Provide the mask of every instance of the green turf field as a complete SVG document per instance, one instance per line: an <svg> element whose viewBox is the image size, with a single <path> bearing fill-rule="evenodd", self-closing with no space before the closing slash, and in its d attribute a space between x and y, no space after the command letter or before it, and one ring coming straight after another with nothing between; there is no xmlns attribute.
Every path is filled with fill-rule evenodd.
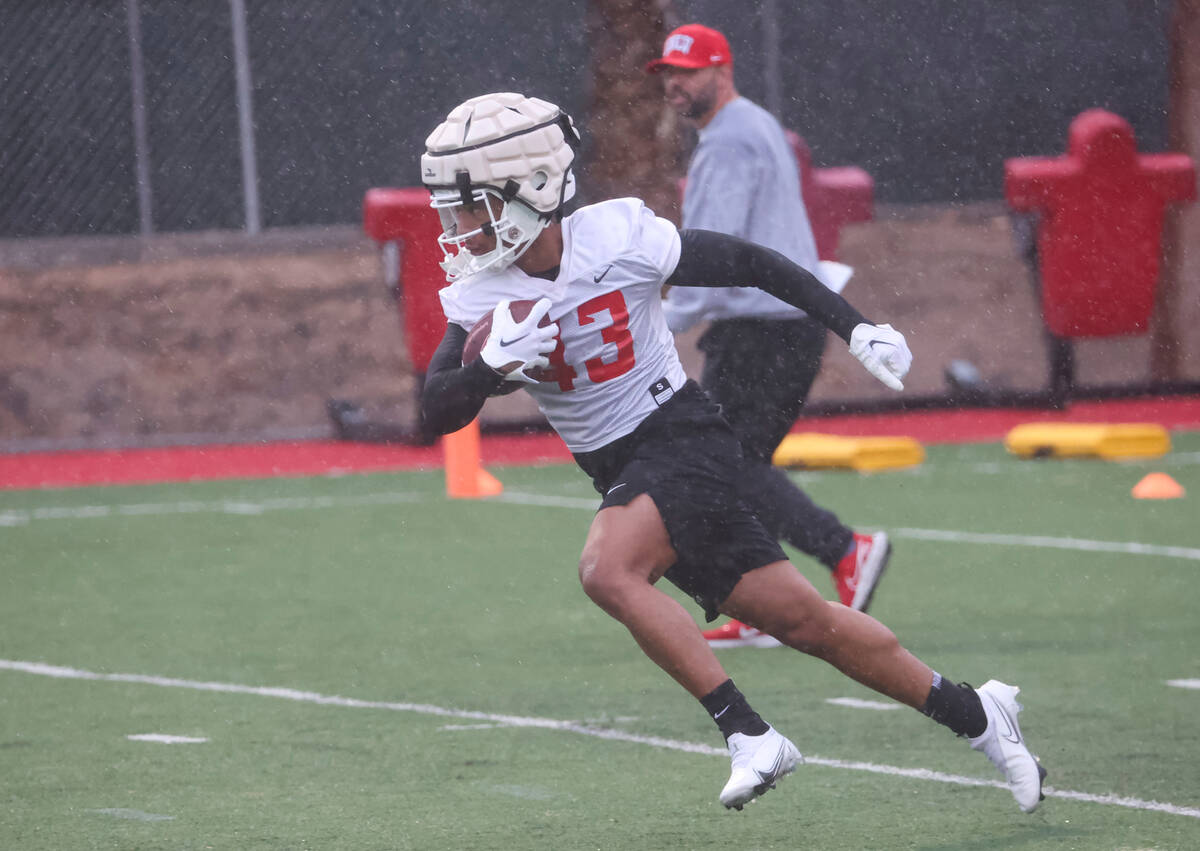
<svg viewBox="0 0 1200 851"><path fill-rule="evenodd" d="M871 476L834 472L796 474L813 496L858 527L892 529L897 551L873 609L913 651L946 675L978 684L993 676L1021 686L1026 737L1049 769L1049 797L1035 815L1021 815L988 761L916 712L839 706L828 699L875 697L822 664L785 649L720 651L732 675L761 713L798 743L810 763L742 813L726 812L715 799L729 772L716 728L696 703L640 654L624 630L593 606L580 591L574 567L596 500L582 474L569 466L495 469L507 493L487 502L447 502L438 472L0 493L0 849L760 849L1200 849L1200 690L1167 684L1200 677L1200 433L1175 434L1173 454L1149 462L1018 461L995 445L933 448L921 468ZM1134 501L1129 489L1149 471L1166 471L1189 490L1183 500ZM148 733L204 740L167 744L127 738ZM833 594L824 570L801 562L821 590Z"/></svg>

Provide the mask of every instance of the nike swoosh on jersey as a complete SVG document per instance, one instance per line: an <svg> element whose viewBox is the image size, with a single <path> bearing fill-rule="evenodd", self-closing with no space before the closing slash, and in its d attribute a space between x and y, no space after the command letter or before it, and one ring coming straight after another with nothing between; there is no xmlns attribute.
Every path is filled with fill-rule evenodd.
<svg viewBox="0 0 1200 851"><path fill-rule="evenodd" d="M610 264L601 272L593 277L594 282L597 283L601 282L603 279L612 268L612 264Z"/></svg>
<svg viewBox="0 0 1200 851"><path fill-rule="evenodd" d="M610 495L616 490L624 486L628 483L620 483L610 488L606 493L606 495Z"/></svg>

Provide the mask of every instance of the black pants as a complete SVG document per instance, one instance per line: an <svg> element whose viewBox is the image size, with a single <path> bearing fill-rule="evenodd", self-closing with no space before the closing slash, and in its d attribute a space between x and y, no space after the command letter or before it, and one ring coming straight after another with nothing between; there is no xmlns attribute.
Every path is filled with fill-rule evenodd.
<svg viewBox="0 0 1200 851"><path fill-rule="evenodd" d="M745 573L787 558L775 535L770 532L740 494L744 463L740 443L718 408L694 381L688 381L672 398L644 420L633 432L594 451L574 455L578 464L590 476L597 491L604 496L600 508L629 504L640 493L653 498L678 559L664 575L701 605L710 621L718 616L720 606Z"/></svg>
<svg viewBox="0 0 1200 851"><path fill-rule="evenodd" d="M772 455L795 422L821 366L827 329L816 321L807 318L778 320L756 319L715 320L697 344L706 357L700 383L712 399L718 403L741 443L746 462L739 489L744 501L751 506L769 532L832 569L848 547L853 534L833 513L818 506L781 470L771 464Z"/></svg>

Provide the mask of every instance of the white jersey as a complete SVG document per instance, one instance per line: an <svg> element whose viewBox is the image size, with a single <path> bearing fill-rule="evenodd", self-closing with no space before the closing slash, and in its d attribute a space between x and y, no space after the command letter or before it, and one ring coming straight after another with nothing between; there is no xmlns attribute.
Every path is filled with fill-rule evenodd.
<svg viewBox="0 0 1200 851"><path fill-rule="evenodd" d="M687 381L662 310L661 287L679 262L680 236L673 223L656 216L639 200L625 197L584 207L562 221L563 254L558 275L554 281L528 276L514 265L498 272L484 271L442 289L439 294L446 319L468 330L501 300L551 298L549 317L559 325L559 344L550 359L558 380L524 385L572 453L592 451L630 433Z"/></svg>

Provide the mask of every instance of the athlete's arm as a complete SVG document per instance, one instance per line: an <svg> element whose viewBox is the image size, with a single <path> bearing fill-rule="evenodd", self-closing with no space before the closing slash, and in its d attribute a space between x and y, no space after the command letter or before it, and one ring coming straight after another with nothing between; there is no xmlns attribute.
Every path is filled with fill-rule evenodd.
<svg viewBox="0 0 1200 851"><path fill-rule="evenodd" d="M830 290L809 272L774 250L733 236L700 229L682 229L681 234L681 251L678 265L665 283L672 286L755 286L804 311L848 342L856 325L868 322L857 310L838 294Z"/></svg>
<svg viewBox="0 0 1200 851"><path fill-rule="evenodd" d="M431 359L421 397L420 414L422 432L431 435L446 434L457 430L470 423L479 412L487 398L501 386L505 377L494 370L479 357L466 366L462 365L462 354L468 331L453 323L448 323L443 337Z"/></svg>

